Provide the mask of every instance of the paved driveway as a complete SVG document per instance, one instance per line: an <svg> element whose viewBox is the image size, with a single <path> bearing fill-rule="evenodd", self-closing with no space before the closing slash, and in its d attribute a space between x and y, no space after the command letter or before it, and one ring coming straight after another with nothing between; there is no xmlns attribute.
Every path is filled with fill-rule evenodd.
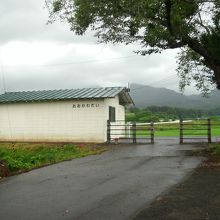
<svg viewBox="0 0 220 220"><path fill-rule="evenodd" d="M157 196L179 182L191 172L193 168L199 165L202 159L197 157L184 156L184 152L198 147L190 145L179 146L168 142L161 141L155 145L121 146L116 146L101 155L92 156L61 163L39 169L23 174L11 177L0 182L0 219L9 220L44 220L49 219L54 220L71 219L105 220L130 219L149 202Z"/></svg>

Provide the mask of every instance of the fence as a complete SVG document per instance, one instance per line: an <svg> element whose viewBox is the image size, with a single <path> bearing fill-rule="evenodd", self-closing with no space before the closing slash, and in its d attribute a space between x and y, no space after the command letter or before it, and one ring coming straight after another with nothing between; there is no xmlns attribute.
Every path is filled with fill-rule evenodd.
<svg viewBox="0 0 220 220"><path fill-rule="evenodd" d="M194 121L193 123L191 122L184 122L181 118L179 128L180 126L180 144L184 144L184 140L196 140L196 139L201 141L202 140L207 140L208 143L212 143L212 128L215 128L217 125L219 128L220 124L219 122L214 122L212 123L211 119L205 119Z"/></svg>
<svg viewBox="0 0 220 220"><path fill-rule="evenodd" d="M108 143L121 141L122 140L126 140L131 142L135 144L136 143L140 142L142 143L147 142L154 143L154 123L141 123L133 122L117 121L113 122L107 121L107 141Z"/></svg>
<svg viewBox="0 0 220 220"><path fill-rule="evenodd" d="M131 122L119 121L113 122L107 121L107 139L108 143L115 142L123 141L134 143L145 143L145 142L154 144L155 140L155 135L163 139L164 138L170 137L172 140L176 138L179 143L182 144L187 141L190 142L202 142L206 141L210 144L215 136L216 140L220 137L220 121L211 121L210 119L190 120L184 120L186 121L181 120L168 122L159 122L155 123L153 122L149 123Z"/></svg>

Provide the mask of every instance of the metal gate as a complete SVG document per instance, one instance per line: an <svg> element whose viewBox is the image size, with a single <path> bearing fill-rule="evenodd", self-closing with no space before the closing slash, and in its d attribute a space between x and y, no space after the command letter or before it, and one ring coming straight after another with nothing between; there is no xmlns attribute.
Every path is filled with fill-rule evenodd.
<svg viewBox="0 0 220 220"><path fill-rule="evenodd" d="M114 122L107 121L107 141L108 143L115 142L128 142L136 144L137 143L154 143L154 123L144 123L130 122L122 121L119 120Z"/></svg>

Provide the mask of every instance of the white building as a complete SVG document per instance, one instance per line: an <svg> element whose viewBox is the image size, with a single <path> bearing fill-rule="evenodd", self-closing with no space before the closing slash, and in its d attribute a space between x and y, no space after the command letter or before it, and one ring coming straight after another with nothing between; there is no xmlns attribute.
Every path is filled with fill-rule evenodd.
<svg viewBox="0 0 220 220"><path fill-rule="evenodd" d="M105 142L107 139L107 120L115 121L116 120L125 120L125 105L133 104L131 97L129 96L128 89L120 87L110 87L108 88L95 88L63 90L36 91L20 92L8 92L0 95L0 141L54 142Z"/></svg>

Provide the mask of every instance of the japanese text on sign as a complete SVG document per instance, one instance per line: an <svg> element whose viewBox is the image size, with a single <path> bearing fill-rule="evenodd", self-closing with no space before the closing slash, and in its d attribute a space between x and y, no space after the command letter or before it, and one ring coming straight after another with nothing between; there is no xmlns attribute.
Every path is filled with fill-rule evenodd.
<svg viewBox="0 0 220 220"><path fill-rule="evenodd" d="M95 108L99 107L99 104L91 104L87 103L89 104L73 104L73 108Z"/></svg>

